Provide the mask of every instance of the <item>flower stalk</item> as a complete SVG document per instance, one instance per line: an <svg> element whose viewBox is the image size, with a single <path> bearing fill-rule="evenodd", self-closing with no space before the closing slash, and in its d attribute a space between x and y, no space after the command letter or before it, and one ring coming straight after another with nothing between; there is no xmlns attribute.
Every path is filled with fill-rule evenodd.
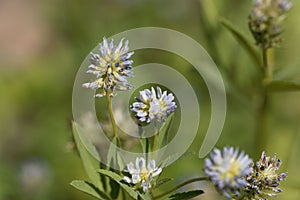
<svg viewBox="0 0 300 200"><path fill-rule="evenodd" d="M156 121L155 123L154 133L153 140L153 145L152 150L153 152L156 151L157 147L158 135L159 133Z"/></svg>
<svg viewBox="0 0 300 200"><path fill-rule="evenodd" d="M117 128L117 127L113 113L112 103L111 96L109 95L105 95L107 96L108 108L111 122L113 131L114 137L118 137Z"/></svg>

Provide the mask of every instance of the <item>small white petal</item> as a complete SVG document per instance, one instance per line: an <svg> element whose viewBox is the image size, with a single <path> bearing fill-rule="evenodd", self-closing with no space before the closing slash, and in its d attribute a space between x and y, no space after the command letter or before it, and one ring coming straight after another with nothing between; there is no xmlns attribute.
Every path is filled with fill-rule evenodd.
<svg viewBox="0 0 300 200"><path fill-rule="evenodd" d="M141 170L142 169L146 167L146 163L145 159L141 157L140 159L139 156L136 160L136 168Z"/></svg>
<svg viewBox="0 0 300 200"><path fill-rule="evenodd" d="M150 162L148 164L148 170L150 171L154 171L155 170L155 166L156 166L155 160L150 160Z"/></svg>
<svg viewBox="0 0 300 200"><path fill-rule="evenodd" d="M132 183L135 184L141 181L141 178L139 174L133 174L132 177Z"/></svg>
<svg viewBox="0 0 300 200"><path fill-rule="evenodd" d="M131 179L129 177L125 176L124 175L123 179L125 182L130 183L131 183Z"/></svg>
<svg viewBox="0 0 300 200"><path fill-rule="evenodd" d="M134 165L131 161L128 165L127 163L127 169L130 174L133 174L134 172Z"/></svg>
<svg viewBox="0 0 300 200"><path fill-rule="evenodd" d="M162 168L157 168L153 173L153 177L157 176L158 175L162 172Z"/></svg>

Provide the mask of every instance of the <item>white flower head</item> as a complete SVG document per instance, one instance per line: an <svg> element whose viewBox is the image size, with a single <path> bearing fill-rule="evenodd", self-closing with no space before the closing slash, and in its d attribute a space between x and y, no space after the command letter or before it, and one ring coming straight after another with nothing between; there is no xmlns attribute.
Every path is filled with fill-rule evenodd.
<svg viewBox="0 0 300 200"><path fill-rule="evenodd" d="M123 38L118 45L115 45L113 39L109 43L104 36L102 44L99 44L99 48L100 54L91 53L89 70L86 72L88 73L96 75L96 80L83 84L83 87L90 88L94 90L100 90L100 92L94 96L98 97L102 97L108 94L112 95L117 90L127 91L134 87L127 81L126 77L132 77L133 75L132 70L131 72L133 61L129 59L135 52L129 52L128 41L125 41L125 44L123 45Z"/></svg>
<svg viewBox="0 0 300 200"><path fill-rule="evenodd" d="M160 87L157 87L157 93L153 87L151 87L151 90L147 89L140 91L140 97L138 98L136 97L137 102L134 102L130 107L131 111L135 112L137 117L141 122L145 122L150 123L151 120L156 120L159 122L164 122L168 116L169 115L173 112L174 112L177 106L176 105L174 101L174 97L172 93L167 94L167 91L162 91Z"/></svg>
<svg viewBox="0 0 300 200"><path fill-rule="evenodd" d="M126 176L122 179L128 183L132 183L136 185L138 185L142 188L144 192L148 192L151 187L152 187L151 182L153 182L153 178L158 175L162 172L162 168L160 168L156 167L156 165L155 160L150 160L150 161L146 167L146 162L144 158L140 157L136 158L135 168L133 163L131 161L127 166L127 170L126 170L131 176L131 178Z"/></svg>
<svg viewBox="0 0 300 200"><path fill-rule="evenodd" d="M252 162L248 155L243 152L239 154L238 149L234 149L233 147L225 147L222 151L215 149L211 152L210 157L205 159L205 165L204 172L208 175L210 179L214 184L220 193L228 198L232 198L232 196L239 196L240 194L239 190L247 185L246 176L253 172L250 166Z"/></svg>

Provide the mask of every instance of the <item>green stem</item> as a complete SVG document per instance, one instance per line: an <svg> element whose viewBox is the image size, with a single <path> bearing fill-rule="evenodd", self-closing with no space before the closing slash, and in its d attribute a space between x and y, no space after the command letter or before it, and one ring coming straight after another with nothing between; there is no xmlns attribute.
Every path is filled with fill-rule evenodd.
<svg viewBox="0 0 300 200"><path fill-rule="evenodd" d="M269 99L265 85L266 84L272 80L272 69L268 61L268 49L262 49L262 58L263 62L264 76L263 78L261 92L258 104L257 119L257 126L255 144L257 147L257 154L260 155L261 151L265 150L267 141L268 141L268 133L267 126L268 122L267 118L267 113L268 109Z"/></svg>
<svg viewBox="0 0 300 200"><path fill-rule="evenodd" d="M263 62L263 66L265 73L265 81L271 81L272 79L273 74L271 66L269 65L268 58L268 49L262 49L262 56Z"/></svg>
<svg viewBox="0 0 300 200"><path fill-rule="evenodd" d="M118 137L117 130L117 128L115 120L113 113L112 102L110 94L109 93L105 96L107 96L108 106L110 117L113 130L113 133L115 137Z"/></svg>
<svg viewBox="0 0 300 200"><path fill-rule="evenodd" d="M156 151L157 147L158 133L158 128L156 122L155 124L154 134L153 143L152 150L153 152Z"/></svg>
<svg viewBox="0 0 300 200"><path fill-rule="evenodd" d="M191 183L201 181L206 181L210 179L207 177L198 177L200 178L196 178L188 180L182 183L167 191L159 195L154 197L154 199L158 199L163 197L182 187Z"/></svg>

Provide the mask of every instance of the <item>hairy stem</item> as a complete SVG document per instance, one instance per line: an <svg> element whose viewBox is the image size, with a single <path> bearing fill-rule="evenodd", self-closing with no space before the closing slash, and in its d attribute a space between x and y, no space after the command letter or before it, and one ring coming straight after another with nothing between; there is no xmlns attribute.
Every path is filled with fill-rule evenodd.
<svg viewBox="0 0 300 200"><path fill-rule="evenodd" d="M210 179L207 177L198 177L200 178L196 178L188 180L182 183L167 191L154 197L153 199L158 199L163 197L173 192L182 187L191 183L201 181L206 181Z"/></svg>

